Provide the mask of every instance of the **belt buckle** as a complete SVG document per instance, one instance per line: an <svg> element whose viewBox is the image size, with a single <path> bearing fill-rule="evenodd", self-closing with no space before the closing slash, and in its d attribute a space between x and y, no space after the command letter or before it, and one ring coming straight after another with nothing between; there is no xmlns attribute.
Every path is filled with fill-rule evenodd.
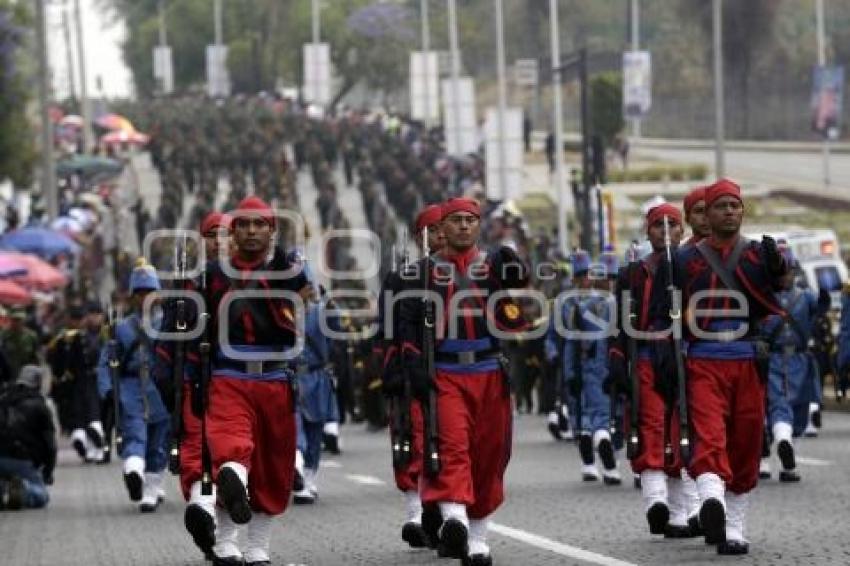
<svg viewBox="0 0 850 566"><path fill-rule="evenodd" d="M476 356L474 351L466 351L458 353L458 362L463 365L469 365L474 364L476 360Z"/></svg>
<svg viewBox="0 0 850 566"><path fill-rule="evenodd" d="M259 360L255 361L249 361L245 362L246 373L253 374L263 374L263 361Z"/></svg>

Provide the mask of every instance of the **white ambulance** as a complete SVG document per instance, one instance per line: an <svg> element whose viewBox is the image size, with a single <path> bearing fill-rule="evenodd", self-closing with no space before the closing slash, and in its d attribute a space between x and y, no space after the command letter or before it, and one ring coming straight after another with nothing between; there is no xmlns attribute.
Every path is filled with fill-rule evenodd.
<svg viewBox="0 0 850 566"><path fill-rule="evenodd" d="M807 229L800 226L783 226L745 226L746 236L752 239L761 240L762 235L768 235L778 240L783 239L787 241L800 265L802 273L808 286L817 292L823 288L829 291L832 298L832 309L840 309L842 287L849 279L848 269L841 257L838 239L834 231L830 229Z"/></svg>

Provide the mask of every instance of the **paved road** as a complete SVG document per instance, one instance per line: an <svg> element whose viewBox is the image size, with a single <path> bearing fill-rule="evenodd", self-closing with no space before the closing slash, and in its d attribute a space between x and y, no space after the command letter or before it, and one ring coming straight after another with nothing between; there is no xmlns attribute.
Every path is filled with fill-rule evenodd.
<svg viewBox="0 0 850 566"><path fill-rule="evenodd" d="M726 150L726 175L743 182L767 186L771 188L792 188L807 191L818 192L823 190L823 160L821 154L808 152L782 152ZM667 161L691 163L702 163L714 170L715 159L713 150L697 149L672 149L636 148L634 154L638 157L653 157ZM830 161L832 188L840 195L850 199L850 154L832 154Z"/></svg>
<svg viewBox="0 0 850 566"><path fill-rule="evenodd" d="M607 487L579 482L577 452L572 444L557 444L549 439L540 417L524 416L517 418L512 462L508 474L508 500L496 515L492 544L496 564L603 564L714 564L724 562L698 540L679 541L651 540L645 531L638 492L630 487ZM63 450L48 510L0 514L0 564L43 566L118 564L143 566L204 564L182 529L182 507L174 479L169 478L168 500L156 515L140 515L125 496L117 463L107 467L79 465L70 449ZM274 529L273 554L274 564L345 565L451 564L426 551L411 551L397 537L403 516L402 500L392 484L387 437L349 426L343 429L344 454L326 459L319 479L320 501L313 507L291 507ZM845 493L850 480L849 414L827 413L826 430L819 439L800 442L802 484L788 486L769 481L762 484L754 496L749 533L753 554L735 561L736 565L850 564L850 549L846 541L846 520L850 513L850 500Z"/></svg>

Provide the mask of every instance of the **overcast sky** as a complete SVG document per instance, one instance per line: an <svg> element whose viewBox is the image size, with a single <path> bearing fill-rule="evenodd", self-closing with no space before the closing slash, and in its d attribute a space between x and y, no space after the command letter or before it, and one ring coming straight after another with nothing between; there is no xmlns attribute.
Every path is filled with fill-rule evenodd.
<svg viewBox="0 0 850 566"><path fill-rule="evenodd" d="M95 6L95 0L80 0L84 31L88 94L94 98L102 93L97 87L97 78L101 77L104 96L110 97L128 97L132 91L132 83L129 71L123 61L119 44L126 33L123 24L113 25ZM48 5L48 38L53 76L53 84L57 98L61 99L67 96L69 87L67 57L67 47L62 25L62 17L63 7L58 3ZM69 9L69 21L71 28L71 40L74 56L74 79L78 95L80 89L79 66L77 58L77 46L73 15L73 11ZM73 6L73 2L67 2L68 6Z"/></svg>

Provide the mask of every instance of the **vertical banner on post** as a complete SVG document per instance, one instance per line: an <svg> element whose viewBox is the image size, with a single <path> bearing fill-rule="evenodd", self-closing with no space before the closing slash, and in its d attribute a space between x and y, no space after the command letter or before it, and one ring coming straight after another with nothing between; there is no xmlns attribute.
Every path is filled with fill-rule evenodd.
<svg viewBox="0 0 850 566"><path fill-rule="evenodd" d="M623 54L623 108L625 119L640 119L647 115L651 106L651 59L649 51L628 51Z"/></svg>
<svg viewBox="0 0 850 566"><path fill-rule="evenodd" d="M447 151L450 155L460 156L477 151L479 143L476 113L474 81L468 77L463 77L458 80L457 90L458 94L458 103L455 105L454 90L451 79L445 79L442 83L445 134Z"/></svg>
<svg viewBox="0 0 850 566"><path fill-rule="evenodd" d="M330 62L330 48L328 43L308 43L303 46L304 101L324 107L331 102L330 86L331 75Z"/></svg>
<svg viewBox="0 0 850 566"><path fill-rule="evenodd" d="M153 74L159 85L162 94L169 94L173 92L174 87L172 57L171 48L168 46L155 46L153 50Z"/></svg>
<svg viewBox="0 0 850 566"><path fill-rule="evenodd" d="M485 152L486 174L486 194L488 199L495 200L513 200L522 198L524 194L522 183L524 148L523 149L522 108L506 108L503 129L499 124L499 110L496 106L487 109L487 116L485 130L486 139ZM504 132L504 150L501 146L500 130Z"/></svg>
<svg viewBox="0 0 850 566"><path fill-rule="evenodd" d="M814 70L813 88L811 101L812 123L812 129L826 138L833 140L838 138L840 134L843 105L844 73L844 66L816 66Z"/></svg>
<svg viewBox="0 0 850 566"><path fill-rule="evenodd" d="M207 81L207 89L209 97L225 97L230 95L230 80L227 68L227 56L228 48L224 45L208 45L206 49Z"/></svg>
<svg viewBox="0 0 850 566"><path fill-rule="evenodd" d="M617 242L616 227L614 212L614 197L612 192L608 190L603 190L601 194L607 238L606 243L616 247Z"/></svg>
<svg viewBox="0 0 850 566"><path fill-rule="evenodd" d="M439 67L438 54L433 51L425 52L413 51L410 56L410 79L411 117L416 120L434 123L439 118L439 76L438 71Z"/></svg>

